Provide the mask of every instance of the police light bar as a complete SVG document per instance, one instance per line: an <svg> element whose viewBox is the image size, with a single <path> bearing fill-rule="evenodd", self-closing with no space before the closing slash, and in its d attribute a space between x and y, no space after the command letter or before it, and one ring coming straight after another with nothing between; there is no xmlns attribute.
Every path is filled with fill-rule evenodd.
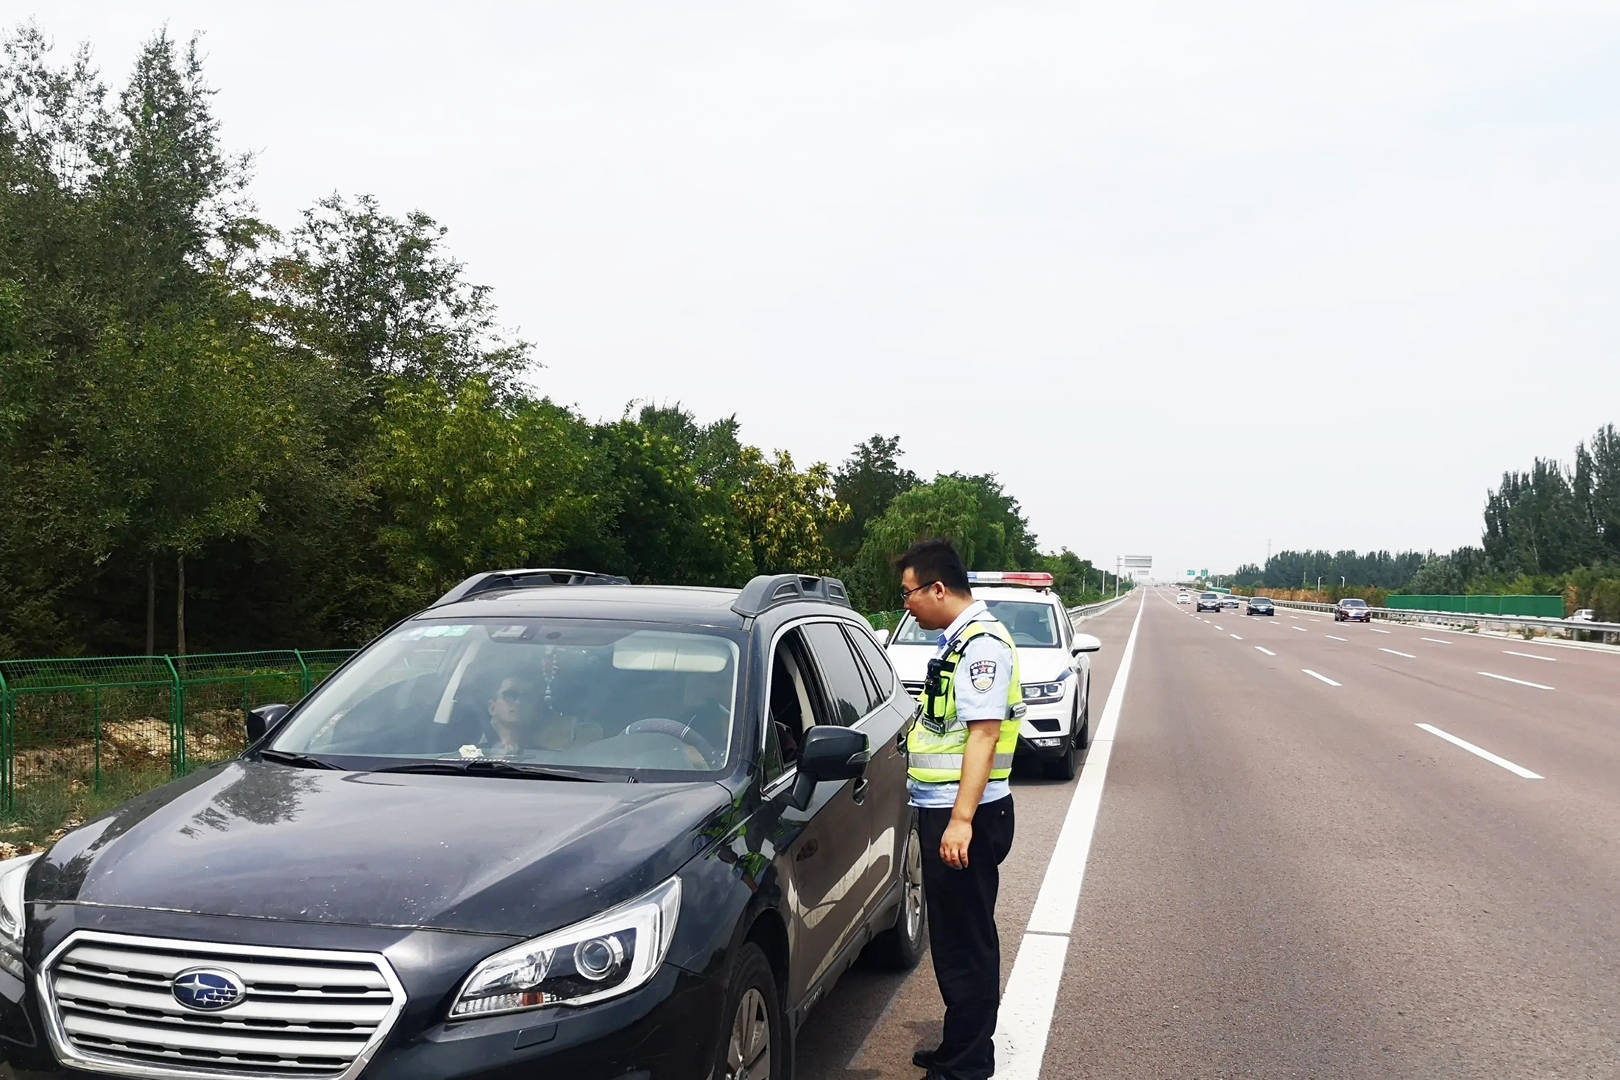
<svg viewBox="0 0 1620 1080"><path fill-rule="evenodd" d="M967 575L970 584L1022 586L1036 588L1050 588L1053 583L1053 575L1047 572L1027 572L1017 571L995 572L984 572L970 571Z"/></svg>

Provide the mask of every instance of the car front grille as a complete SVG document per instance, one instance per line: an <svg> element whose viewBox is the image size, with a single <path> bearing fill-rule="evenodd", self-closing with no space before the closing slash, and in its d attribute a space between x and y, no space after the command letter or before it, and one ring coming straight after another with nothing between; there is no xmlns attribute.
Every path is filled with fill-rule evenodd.
<svg viewBox="0 0 1620 1080"><path fill-rule="evenodd" d="M298 1078L302 1080L349 1080L361 1071L404 1007L405 994L389 963L379 954L240 946L78 931L44 965L44 1006L51 1040L60 1057L78 1068L127 1076ZM216 1011L201 1012L180 1004L171 989L177 975L197 967L228 970L246 990L239 1004Z"/></svg>

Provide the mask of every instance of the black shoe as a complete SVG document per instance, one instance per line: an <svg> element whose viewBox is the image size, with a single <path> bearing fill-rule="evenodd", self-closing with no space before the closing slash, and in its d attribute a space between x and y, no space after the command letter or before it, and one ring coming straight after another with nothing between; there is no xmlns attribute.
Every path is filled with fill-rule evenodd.
<svg viewBox="0 0 1620 1080"><path fill-rule="evenodd" d="M937 1047L936 1050L918 1050L914 1052L912 1059L914 1066L932 1072L934 1061L934 1056L937 1052Z"/></svg>

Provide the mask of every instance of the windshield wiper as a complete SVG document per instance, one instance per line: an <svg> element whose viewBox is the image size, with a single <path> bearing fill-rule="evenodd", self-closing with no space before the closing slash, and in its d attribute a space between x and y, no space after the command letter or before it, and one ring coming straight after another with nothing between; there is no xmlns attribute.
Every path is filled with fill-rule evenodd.
<svg viewBox="0 0 1620 1080"><path fill-rule="evenodd" d="M321 758L302 753L272 749L264 749L257 752L261 758L296 767L320 769L340 769L341 766Z"/></svg>
<svg viewBox="0 0 1620 1080"><path fill-rule="evenodd" d="M609 778L600 774L517 763L496 759L476 758L412 762L370 770L381 773L412 773L488 775L589 782L601 782Z"/></svg>

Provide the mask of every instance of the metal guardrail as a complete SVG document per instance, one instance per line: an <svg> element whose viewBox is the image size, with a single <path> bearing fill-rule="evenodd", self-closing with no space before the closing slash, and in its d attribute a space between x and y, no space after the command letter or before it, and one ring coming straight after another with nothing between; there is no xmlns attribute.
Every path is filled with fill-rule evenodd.
<svg viewBox="0 0 1620 1080"><path fill-rule="evenodd" d="M1606 635L1620 635L1620 623L1609 623L1530 616L1501 615L1410 609L1398 609L1369 607L1373 617L1392 622L1433 623L1464 627L1496 626L1590 632ZM1272 600L1276 606L1331 613L1337 605L1302 601Z"/></svg>
<svg viewBox="0 0 1620 1080"><path fill-rule="evenodd" d="M1134 590L1109 599L1095 604L1077 606L1066 611L1071 620L1089 617L1098 614L1116 604L1130 597Z"/></svg>

